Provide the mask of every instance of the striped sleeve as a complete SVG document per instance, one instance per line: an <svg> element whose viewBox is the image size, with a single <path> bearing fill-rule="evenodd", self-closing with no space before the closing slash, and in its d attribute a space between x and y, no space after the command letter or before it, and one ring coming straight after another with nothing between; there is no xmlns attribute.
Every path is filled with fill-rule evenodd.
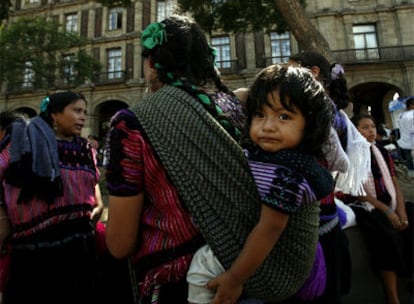
<svg viewBox="0 0 414 304"><path fill-rule="evenodd" d="M144 168L142 152L142 137L138 127L138 122L134 114L127 110L121 110L121 112L116 114L112 120L111 127L108 135L109 151L109 160L106 169L106 178L108 191L110 195L119 196L131 196L136 195L142 191L144 182L143 171Z"/></svg>
<svg viewBox="0 0 414 304"><path fill-rule="evenodd" d="M259 194L263 203L272 208L288 214L296 213L303 204L312 202L316 200L316 198L309 184L300 173L294 171L286 167L274 164L258 162L259 161L248 161L258 189Z"/></svg>

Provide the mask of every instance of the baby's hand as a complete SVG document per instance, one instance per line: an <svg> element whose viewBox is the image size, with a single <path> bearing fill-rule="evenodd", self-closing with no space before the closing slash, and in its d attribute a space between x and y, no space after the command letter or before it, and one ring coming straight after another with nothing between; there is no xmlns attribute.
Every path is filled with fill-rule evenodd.
<svg viewBox="0 0 414 304"><path fill-rule="evenodd" d="M243 283L237 278L229 271L224 272L224 273L208 282L207 287L210 289L216 289L217 291L212 303L213 304L236 304L242 292L243 287Z"/></svg>

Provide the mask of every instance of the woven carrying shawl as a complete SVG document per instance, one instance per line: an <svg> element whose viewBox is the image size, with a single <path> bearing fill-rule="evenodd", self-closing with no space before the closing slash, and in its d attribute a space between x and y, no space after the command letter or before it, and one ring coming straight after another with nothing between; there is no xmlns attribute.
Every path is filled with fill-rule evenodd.
<svg viewBox="0 0 414 304"><path fill-rule="evenodd" d="M167 85L135 106L134 110L145 133L177 189L184 204L191 214L195 223L224 267L228 269L241 250L248 235L258 221L260 213L260 200L246 160L241 148L203 107L198 101L180 89ZM288 226L270 255L251 278L244 284L245 292L251 297L267 301L279 301L294 295L306 279L314 262L317 240L317 227L319 219L319 210L318 203L304 205L298 213L290 217ZM315 234L308 233L313 229Z"/></svg>

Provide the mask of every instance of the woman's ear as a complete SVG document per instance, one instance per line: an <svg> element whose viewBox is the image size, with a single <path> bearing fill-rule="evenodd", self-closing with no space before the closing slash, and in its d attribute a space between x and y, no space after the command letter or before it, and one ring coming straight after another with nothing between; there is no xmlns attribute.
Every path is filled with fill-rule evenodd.
<svg viewBox="0 0 414 304"><path fill-rule="evenodd" d="M153 69L154 67L155 66L151 56L149 56L148 59L150 68Z"/></svg>

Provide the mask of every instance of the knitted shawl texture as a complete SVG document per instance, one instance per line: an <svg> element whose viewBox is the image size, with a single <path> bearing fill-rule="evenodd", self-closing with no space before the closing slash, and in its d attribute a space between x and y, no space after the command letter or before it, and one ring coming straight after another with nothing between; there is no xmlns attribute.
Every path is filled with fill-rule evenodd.
<svg viewBox="0 0 414 304"><path fill-rule="evenodd" d="M245 157L241 148L210 114L204 109L200 102L182 90L165 84L160 90L145 98L133 108L144 131L178 191L183 202L191 214L196 225L223 266L228 269L240 252L248 235L259 219L261 205L259 196ZM248 296L266 301L279 301L294 295L307 278L314 262L317 240L317 230L319 210L318 203L305 205L297 213L290 216L288 226L268 257L255 273L243 286ZM313 229L315 234L308 233Z"/></svg>

